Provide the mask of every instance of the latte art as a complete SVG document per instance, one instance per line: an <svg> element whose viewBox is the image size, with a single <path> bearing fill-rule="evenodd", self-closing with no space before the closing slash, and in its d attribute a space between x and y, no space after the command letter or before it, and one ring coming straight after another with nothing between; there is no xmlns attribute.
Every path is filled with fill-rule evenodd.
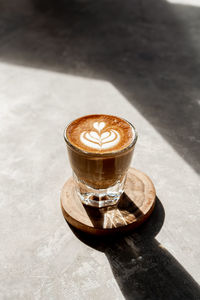
<svg viewBox="0 0 200 300"><path fill-rule="evenodd" d="M112 153L120 151L126 148L132 143L135 138L135 134L133 129L131 125L127 121L120 118L116 116L108 115L97 115L88 115L77 119L70 123L65 132L66 138L74 147L86 152L93 153L98 153L102 155L108 153Z"/></svg>
<svg viewBox="0 0 200 300"><path fill-rule="evenodd" d="M102 132L106 124L104 123L106 122L94 122L93 125L94 129L96 129L96 131L85 131L80 134L80 139L82 143L88 147L100 150L103 149L108 149L118 144L120 140L120 135L116 130L112 129L111 130Z"/></svg>

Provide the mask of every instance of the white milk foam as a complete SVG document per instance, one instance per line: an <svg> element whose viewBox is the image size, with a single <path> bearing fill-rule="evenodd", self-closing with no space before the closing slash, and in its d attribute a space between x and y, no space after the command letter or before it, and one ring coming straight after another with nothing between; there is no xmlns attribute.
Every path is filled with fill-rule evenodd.
<svg viewBox="0 0 200 300"><path fill-rule="evenodd" d="M85 131L80 134L80 139L82 143L88 147L100 150L104 149L108 149L113 147L119 143L120 139L120 135L116 130L112 129L111 129L108 131L101 133L102 129L106 126L105 122L95 122L94 121L93 126L96 130L97 131L89 131L91 132Z"/></svg>

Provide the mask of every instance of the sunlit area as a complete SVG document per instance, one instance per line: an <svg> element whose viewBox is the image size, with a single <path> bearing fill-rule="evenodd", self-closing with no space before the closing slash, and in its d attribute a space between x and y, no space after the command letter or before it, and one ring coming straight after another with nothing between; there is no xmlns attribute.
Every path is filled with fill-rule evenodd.
<svg viewBox="0 0 200 300"><path fill-rule="evenodd" d="M200 2L196 0L151 0L145 1L123 0L61 0L57 1L23 0L10 1L0 0L0 179L1 183L0 200L0 299L73 299L109 300L124 299L131 300L200 299L199 246L200 241L199 204L200 142Z"/></svg>
<svg viewBox="0 0 200 300"><path fill-rule="evenodd" d="M177 4L188 5L195 6L199 7L200 5L200 1L198 0L168 0L166 1L173 4Z"/></svg>

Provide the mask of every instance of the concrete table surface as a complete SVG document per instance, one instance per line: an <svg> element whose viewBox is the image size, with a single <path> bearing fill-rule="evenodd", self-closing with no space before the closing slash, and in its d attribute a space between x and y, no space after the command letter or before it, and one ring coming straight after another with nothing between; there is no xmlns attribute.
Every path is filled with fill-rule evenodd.
<svg viewBox="0 0 200 300"><path fill-rule="evenodd" d="M136 299L200 299L200 220L199 181L200 109L200 7L197 1L166 1L162 0L136 1L107 0L63 1L17 1L0 1L0 191L0 299L93 299L97 300ZM136 231L126 236L104 240L84 236L71 230L61 214L59 199L61 188L71 172L62 135L64 127L68 122L79 116L92 113L103 113L114 114L125 118L136 125L139 135L132 166L146 172L154 182L157 192L157 205L150 220Z"/></svg>

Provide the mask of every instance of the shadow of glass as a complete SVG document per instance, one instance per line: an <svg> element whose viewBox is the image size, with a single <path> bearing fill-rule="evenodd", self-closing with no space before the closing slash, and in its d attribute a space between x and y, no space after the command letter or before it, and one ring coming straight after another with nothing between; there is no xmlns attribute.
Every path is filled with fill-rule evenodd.
<svg viewBox="0 0 200 300"><path fill-rule="evenodd" d="M84 205L84 208L92 224L97 228L110 228L108 229L115 228L116 232L116 222L122 225L125 221L126 223L126 227L128 231L128 223L131 227L132 226L133 218L132 220L133 216L138 219L138 226L139 226L141 221L139 221L143 217L143 213L140 209L129 197L126 193L123 193L120 199L117 204L112 206L99 208L94 207L86 205Z"/></svg>
<svg viewBox="0 0 200 300"><path fill-rule="evenodd" d="M27 19L23 0L16 0L15 7L16 13L8 13L10 3L0 0L1 33L0 31L1 43L0 52L1 60L19 64L23 64L46 69L51 69L62 72L76 75L102 79L111 82L141 113L191 166L198 172L200 171L199 146L199 123L200 107L198 101L200 97L200 88L199 84L200 76L198 43L190 36L188 31L195 15L195 28L199 28L200 24L199 20L200 8L189 6L174 6L163 0L136 1L108 0L93 1L89 0L67 0L51 1L30 0L32 11L31 16L30 7Z"/></svg>
<svg viewBox="0 0 200 300"><path fill-rule="evenodd" d="M151 217L140 227L135 231L128 234L105 237L97 237L85 234L77 230L70 226L76 236L83 242L96 250L104 252L110 264L114 276L125 298L130 300L137 299L149 299L153 300L162 299L191 299L195 300L200 298L200 288L194 280L172 255L157 242L155 238L163 225L165 213L162 205L157 197L156 205Z"/></svg>

